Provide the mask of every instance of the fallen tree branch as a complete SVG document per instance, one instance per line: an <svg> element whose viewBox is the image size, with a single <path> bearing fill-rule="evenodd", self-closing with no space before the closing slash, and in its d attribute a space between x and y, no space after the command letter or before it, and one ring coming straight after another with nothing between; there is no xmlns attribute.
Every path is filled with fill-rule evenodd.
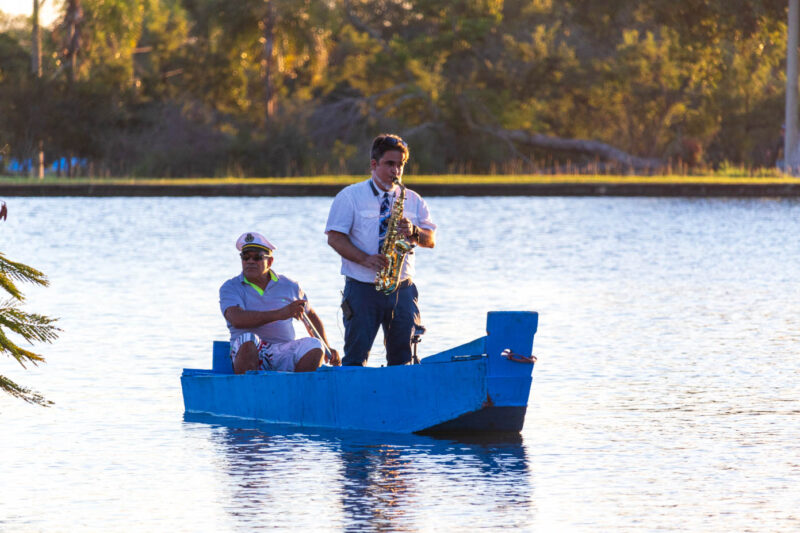
<svg viewBox="0 0 800 533"><path fill-rule="evenodd" d="M511 149L529 163L533 163L529 158L523 155L516 149L516 145L524 145L540 149L587 154L598 158L613 162L637 171L647 171L652 172L662 169L666 166L662 160L654 158L643 158L629 154L608 144L599 141L579 139L569 139L541 134L531 133L521 130L509 130L495 126L485 126L477 124L473 119L469 107L463 98L459 98L462 115L470 130L483 132L493 136L507 143ZM484 109L486 115L491 118L491 113Z"/></svg>
<svg viewBox="0 0 800 533"><path fill-rule="evenodd" d="M654 171L666 167L664 161L656 158L644 158L632 155L608 144L599 141L580 139L570 139L540 134L531 133L520 130L506 130L494 128L479 128L497 137L514 143L521 144L541 149L581 153L598 157L605 160L610 160L638 171Z"/></svg>

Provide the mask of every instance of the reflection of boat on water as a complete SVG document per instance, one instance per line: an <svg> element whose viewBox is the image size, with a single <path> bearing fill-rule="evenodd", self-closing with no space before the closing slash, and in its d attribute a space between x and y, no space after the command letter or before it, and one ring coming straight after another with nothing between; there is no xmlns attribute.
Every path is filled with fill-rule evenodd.
<svg viewBox="0 0 800 533"><path fill-rule="evenodd" d="M207 425L224 430L227 442L253 444L256 435L260 439L289 438L301 438L320 443L335 443L338 448L350 446L367 446L374 447L374 442L380 442L381 446L408 447L415 447L442 451L460 449L491 450L495 452L506 449L519 450L524 438L517 432L402 434L394 432L378 432L329 428L316 428L312 430L299 432L296 425L267 422L255 419L243 419L204 413L184 412L183 422Z"/></svg>
<svg viewBox="0 0 800 533"><path fill-rule="evenodd" d="M381 368L357 367L324 367L313 373L251 372L244 375L233 375L226 342L214 342L214 364L211 370L184 369L181 379L186 413L205 413L307 427L364 430L399 433L484 432L518 432L522 429L531 385L532 364L528 364L526 354L530 355L539 315L534 312L489 312L487 318L487 335L457 347L422 359L421 364Z"/></svg>
<svg viewBox="0 0 800 533"><path fill-rule="evenodd" d="M185 413L184 418L196 439L199 431L206 435L214 450L213 470L224 475L224 483L217 486L230 493L226 510L242 529L254 529L267 523L272 529L363 531L434 530L469 530L476 516L491 512L495 524L502 523L516 529L532 520L536 507L531 471L526 448L519 434L491 434L462 436L422 435L327 429L315 429L299 431L297 427L202 414Z"/></svg>

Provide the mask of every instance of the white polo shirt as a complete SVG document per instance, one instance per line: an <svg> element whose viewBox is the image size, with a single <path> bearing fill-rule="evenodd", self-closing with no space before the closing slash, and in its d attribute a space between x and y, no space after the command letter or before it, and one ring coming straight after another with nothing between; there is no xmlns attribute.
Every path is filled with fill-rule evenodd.
<svg viewBox="0 0 800 533"><path fill-rule="evenodd" d="M326 235L329 231L336 231L347 235L354 246L368 254L373 255L379 253L379 239L380 205L384 193L371 179L345 187L336 196L331 207L325 230ZM416 192L406 188L404 204L404 216L410 219L413 224L419 227L435 231L436 227L432 220L427 204ZM341 274L363 282L371 283L375 281L376 271L370 269L342 257ZM400 278L401 281L413 277L415 271L414 264L414 254L413 250L406 255ZM396 186L389 193L392 205L400 193L400 188Z"/></svg>

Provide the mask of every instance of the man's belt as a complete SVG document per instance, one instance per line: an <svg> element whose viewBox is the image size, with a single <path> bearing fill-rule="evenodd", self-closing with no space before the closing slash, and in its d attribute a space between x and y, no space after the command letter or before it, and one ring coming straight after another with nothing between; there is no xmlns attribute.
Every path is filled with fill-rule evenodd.
<svg viewBox="0 0 800 533"><path fill-rule="evenodd" d="M406 278L398 283L397 289L405 288L413 284L413 280L410 278ZM375 287L376 284L372 282L363 282L350 277L346 277L346 282L350 282Z"/></svg>

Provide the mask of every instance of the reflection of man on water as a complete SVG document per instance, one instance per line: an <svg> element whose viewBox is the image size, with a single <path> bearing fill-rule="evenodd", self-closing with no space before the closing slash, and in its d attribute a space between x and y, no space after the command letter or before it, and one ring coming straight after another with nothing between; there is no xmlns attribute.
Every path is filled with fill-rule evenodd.
<svg viewBox="0 0 800 533"><path fill-rule="evenodd" d="M219 291L220 307L231 334L231 357L235 373L240 374L252 370L270 370L303 372L316 370L321 365L325 355L322 342L329 346L320 318L308 304L305 294L298 283L271 270L274 259L273 252L276 248L263 236L253 231L240 236L236 243L242 262L242 273L224 283ZM293 318L307 320L321 338L307 337L295 339ZM338 364L338 353L332 349L331 363Z"/></svg>
<svg viewBox="0 0 800 533"><path fill-rule="evenodd" d="M376 273L390 264L387 258L381 251L383 239L390 239L389 223L395 218L397 235L411 245L432 248L435 244L435 225L431 219L427 204L416 192L406 189L403 196L400 184L404 167L409 155L408 145L397 135L385 134L374 138L371 151L371 179L351 185L339 192L332 205L326 227L329 245L342 256L341 272L346 278L342 308L345 328L344 365L364 366L379 328L383 328L388 365L408 364L412 360L411 342L416 326L419 322L418 293L412 278L414 271L414 259L413 250L407 254L400 270L395 290L388 293L376 290ZM403 205L402 214L395 215L395 206Z"/></svg>

